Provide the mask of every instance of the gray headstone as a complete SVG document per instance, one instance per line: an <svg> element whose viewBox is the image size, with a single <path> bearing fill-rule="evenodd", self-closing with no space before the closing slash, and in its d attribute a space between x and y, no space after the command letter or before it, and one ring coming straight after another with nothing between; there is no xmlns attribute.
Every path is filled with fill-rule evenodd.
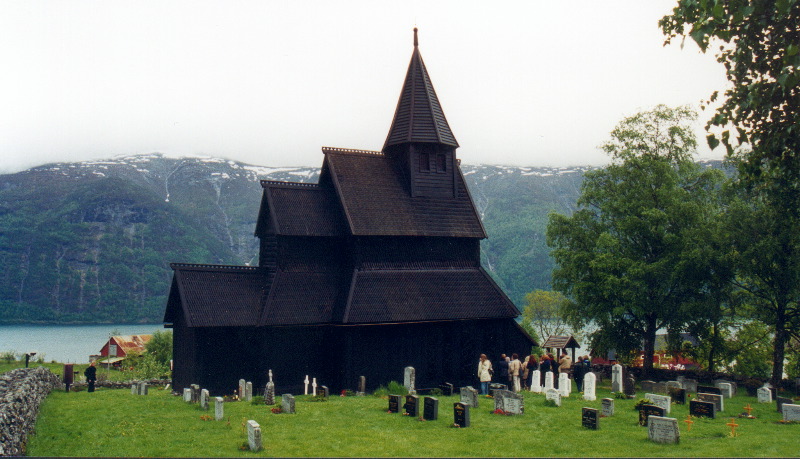
<svg viewBox="0 0 800 459"><path fill-rule="evenodd" d="M730 384L730 396L726 395L724 389L722 393L726 398L730 398L736 395L737 385L734 381L730 381L721 379L716 379L718 380L714 380L714 386L718 388L723 389L719 384Z"/></svg>
<svg viewBox="0 0 800 459"><path fill-rule="evenodd" d="M624 385L623 390L626 396L635 396L636 392L635 385L635 378L629 374L624 380Z"/></svg>
<svg viewBox="0 0 800 459"><path fill-rule="evenodd" d="M148 395L148 384L145 382L141 382L139 385L139 395Z"/></svg>
<svg viewBox="0 0 800 459"><path fill-rule="evenodd" d="M138 384L134 383L131 386L131 394L134 395L138 395Z"/></svg>
<svg viewBox="0 0 800 459"><path fill-rule="evenodd" d="M682 384L678 381L668 381L666 382L667 394L671 388L681 389L683 388Z"/></svg>
<svg viewBox="0 0 800 459"><path fill-rule="evenodd" d="M184 388L183 391L183 398L184 402L191 403L191 398L192 392L190 388ZM132 393L133 393L135 386L135 384L132 388Z"/></svg>
<svg viewBox="0 0 800 459"><path fill-rule="evenodd" d="M721 391L724 398L731 398L733 395L733 386L728 382L717 382L716 385Z"/></svg>
<svg viewBox="0 0 800 459"><path fill-rule="evenodd" d="M318 389L317 394L327 398L330 396L330 392L328 387L324 385L323 385Z"/></svg>
<svg viewBox="0 0 800 459"><path fill-rule="evenodd" d="M357 395L362 396L366 395L365 394L366 388L366 380L365 376L359 376L359 381Z"/></svg>
<svg viewBox="0 0 800 459"><path fill-rule="evenodd" d="M415 371L414 367L409 366L404 368L404 385L410 394L414 394L416 392L415 387Z"/></svg>
<svg viewBox="0 0 800 459"><path fill-rule="evenodd" d="M192 403L199 403L200 392L200 388L199 385L195 384L191 384L190 386L192 391Z"/></svg>
<svg viewBox="0 0 800 459"><path fill-rule="evenodd" d="M649 399L653 405L663 408L665 410L665 414L670 414L671 402L671 398L672 397L658 394L646 393L645 398Z"/></svg>
<svg viewBox="0 0 800 459"><path fill-rule="evenodd" d="M438 420L439 402L437 398L426 396L423 401L423 418L430 421L434 420Z"/></svg>
<svg viewBox="0 0 800 459"><path fill-rule="evenodd" d="M667 388L665 383L661 382L658 382L653 385L653 393L660 394L666 394L667 392Z"/></svg>
<svg viewBox="0 0 800 459"><path fill-rule="evenodd" d="M251 451L258 451L262 449L262 445L261 430L259 424L253 420L249 420L247 423L248 437L248 441L249 447Z"/></svg>
<svg viewBox="0 0 800 459"><path fill-rule="evenodd" d="M546 400L554 402L556 406L561 406L561 396L559 391L555 389L548 389L545 394L546 396Z"/></svg>
<svg viewBox="0 0 800 459"><path fill-rule="evenodd" d="M252 382L247 381L245 385L245 399L247 402L251 402L253 397Z"/></svg>
<svg viewBox="0 0 800 459"><path fill-rule="evenodd" d="M661 416L650 415L647 422L649 439L654 442L668 444L675 444L679 443L680 437L678 426L677 418L659 417Z"/></svg>
<svg viewBox="0 0 800 459"><path fill-rule="evenodd" d="M265 405L275 405L275 384L271 381L266 384L265 390Z"/></svg>
<svg viewBox="0 0 800 459"><path fill-rule="evenodd" d="M692 379L684 379L681 383L686 391L690 393L696 393L698 384L696 380Z"/></svg>
<svg viewBox="0 0 800 459"><path fill-rule="evenodd" d="M608 398L602 398L601 403L602 410L601 412L602 416L609 417L614 415L614 399Z"/></svg>
<svg viewBox="0 0 800 459"><path fill-rule="evenodd" d="M210 396L208 391L207 389L203 389L201 390L200 401L200 405L202 410L208 410L209 408L209 400Z"/></svg>
<svg viewBox="0 0 800 459"><path fill-rule="evenodd" d="M460 388L460 402L465 404L471 407L477 408L479 403L478 392L477 390L470 386Z"/></svg>
<svg viewBox="0 0 800 459"><path fill-rule="evenodd" d="M696 400L714 403L716 413L724 412L724 397L719 394L709 394L700 392L696 396Z"/></svg>
<svg viewBox="0 0 800 459"><path fill-rule="evenodd" d="M640 382L640 386L643 392L648 393L653 393L654 391L655 382L650 380L643 380Z"/></svg>
<svg viewBox="0 0 800 459"><path fill-rule="evenodd" d="M495 410L500 409L509 414L520 415L524 413L524 400L523 396L512 391L504 390L496 390L494 393Z"/></svg>
<svg viewBox="0 0 800 459"><path fill-rule="evenodd" d="M215 420L219 421L224 419L224 399L221 397L216 397L215 400Z"/></svg>
<svg viewBox="0 0 800 459"><path fill-rule="evenodd" d="M289 414L295 414L295 400L292 394L283 394L282 397L281 404L282 412Z"/></svg>
<svg viewBox="0 0 800 459"><path fill-rule="evenodd" d="M584 377L583 386L583 390L584 394L583 396L584 400L589 401L596 401L596 376L593 372L588 372Z"/></svg>
<svg viewBox="0 0 800 459"><path fill-rule="evenodd" d="M800 405L785 403L782 406L782 411L783 421L788 422L800 422Z"/></svg>
<svg viewBox="0 0 800 459"><path fill-rule="evenodd" d="M244 401L245 399L246 386L246 382L244 379L240 379L238 385L238 390L237 394L240 401Z"/></svg>
<svg viewBox="0 0 800 459"><path fill-rule="evenodd" d="M782 413L782 406L785 404L793 404L793 399L779 396L776 398L777 412Z"/></svg>
<svg viewBox="0 0 800 459"><path fill-rule="evenodd" d="M772 393L770 389L765 387L762 387L757 390L757 394L758 402L761 403L771 403L772 401Z"/></svg>
<svg viewBox="0 0 800 459"><path fill-rule="evenodd" d="M622 392L623 388L622 373L622 366L618 364L612 365L612 381L611 392Z"/></svg>

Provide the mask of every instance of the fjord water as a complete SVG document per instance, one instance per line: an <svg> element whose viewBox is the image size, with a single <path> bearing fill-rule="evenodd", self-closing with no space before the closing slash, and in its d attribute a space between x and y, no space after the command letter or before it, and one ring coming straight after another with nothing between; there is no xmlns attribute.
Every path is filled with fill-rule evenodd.
<svg viewBox="0 0 800 459"><path fill-rule="evenodd" d="M35 352L39 353L31 360L35 361L43 353L45 362L56 361L66 363L88 363L90 355L98 355L112 332L119 335L146 334L151 334L158 330L165 331L162 324L104 324L102 325L0 325L0 352L13 351L17 353Z"/></svg>

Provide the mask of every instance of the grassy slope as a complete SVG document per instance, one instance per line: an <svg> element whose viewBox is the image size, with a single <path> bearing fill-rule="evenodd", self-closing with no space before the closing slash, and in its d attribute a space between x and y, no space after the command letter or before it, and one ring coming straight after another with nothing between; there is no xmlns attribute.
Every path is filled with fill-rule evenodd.
<svg viewBox="0 0 800 459"><path fill-rule="evenodd" d="M201 420L203 414L213 415L213 403L208 413L160 389L152 390L149 396L132 396L128 390L100 390L94 394L54 392L42 406L34 435L30 438L28 453L33 456L208 456L308 456L379 457L560 456L677 456L700 457L738 456L800 456L800 424L781 425L774 405L758 405L754 397L740 396L726 401L725 415L714 420L696 419L692 431L687 433L685 423L680 422L681 442L677 445L660 445L649 442L646 428L638 426L632 400L616 400L616 416L601 419L599 432L581 428L581 406L600 408L599 398L610 396L606 387L598 391L598 402L585 402L574 395L559 408L545 406L543 395L526 393L526 414L510 417L491 414L492 400L481 399L481 407L472 410L472 428L449 428L453 421L452 406L458 397L440 397L440 420L421 422L401 415L387 413L388 400L375 397L333 397L327 402L310 402L307 397L297 397L297 415L272 414L268 407L241 402L225 403L225 421ZM247 439L241 423L254 418L261 426L265 449L257 453L239 450ZM726 423L748 403L752 403L757 420L737 419L739 436L732 438ZM683 421L688 415L688 406L673 405L671 416Z"/></svg>

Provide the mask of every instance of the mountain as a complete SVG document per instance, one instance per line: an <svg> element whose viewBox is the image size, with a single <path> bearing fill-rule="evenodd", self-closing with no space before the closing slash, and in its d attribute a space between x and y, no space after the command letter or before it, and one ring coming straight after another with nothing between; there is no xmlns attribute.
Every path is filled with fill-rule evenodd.
<svg viewBox="0 0 800 459"><path fill-rule="evenodd" d="M0 323L33 322L89 323L158 322L162 317L171 280L170 262L221 264L256 264L259 242L253 235L261 197L260 179L317 182L319 167L257 167L223 159L203 158L170 158L155 154L117 158L105 161L51 164L0 177ZM549 288L552 265L544 239L548 212L570 213L575 208L583 173L590 168L553 168L462 165L462 170L490 238L483 242L483 264L519 307L527 291Z"/></svg>

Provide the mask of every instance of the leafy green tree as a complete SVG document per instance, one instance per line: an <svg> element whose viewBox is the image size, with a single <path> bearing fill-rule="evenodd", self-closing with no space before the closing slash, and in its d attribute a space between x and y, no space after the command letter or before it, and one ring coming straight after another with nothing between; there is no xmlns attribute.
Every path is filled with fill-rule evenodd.
<svg viewBox="0 0 800 459"><path fill-rule="evenodd" d="M145 346L147 353L155 358L158 362L168 365L170 360L172 359L173 345L173 335L172 331L156 331L150 340Z"/></svg>
<svg viewBox="0 0 800 459"><path fill-rule="evenodd" d="M593 343L626 350L643 343L645 372L651 370L657 329L683 324L691 314L703 312L689 309L711 284L710 249L706 242L709 223L715 216L716 194L723 177L719 171L700 168L691 158L697 145L691 125L697 114L685 107L671 108L661 105L622 120L611 133L611 140L602 147L613 159L612 165L586 174L577 211L570 217L552 213L546 234L557 266L553 274L553 287L574 301L568 311L571 323L577 328L591 322L599 329L592 335Z"/></svg>
<svg viewBox="0 0 800 459"><path fill-rule="evenodd" d="M569 326L567 320L567 311L569 307L569 299L565 297L562 293L553 291L536 290L525 295L526 304L523 310L522 315L523 324L529 325L541 339L545 340L550 336L557 336L564 335L569 332Z"/></svg>
<svg viewBox="0 0 800 459"><path fill-rule="evenodd" d="M737 343L747 344L737 352L733 371L739 374L762 379L769 378L772 366L771 357L770 328L765 324L758 321L753 321L745 324L737 330L735 338Z"/></svg>

